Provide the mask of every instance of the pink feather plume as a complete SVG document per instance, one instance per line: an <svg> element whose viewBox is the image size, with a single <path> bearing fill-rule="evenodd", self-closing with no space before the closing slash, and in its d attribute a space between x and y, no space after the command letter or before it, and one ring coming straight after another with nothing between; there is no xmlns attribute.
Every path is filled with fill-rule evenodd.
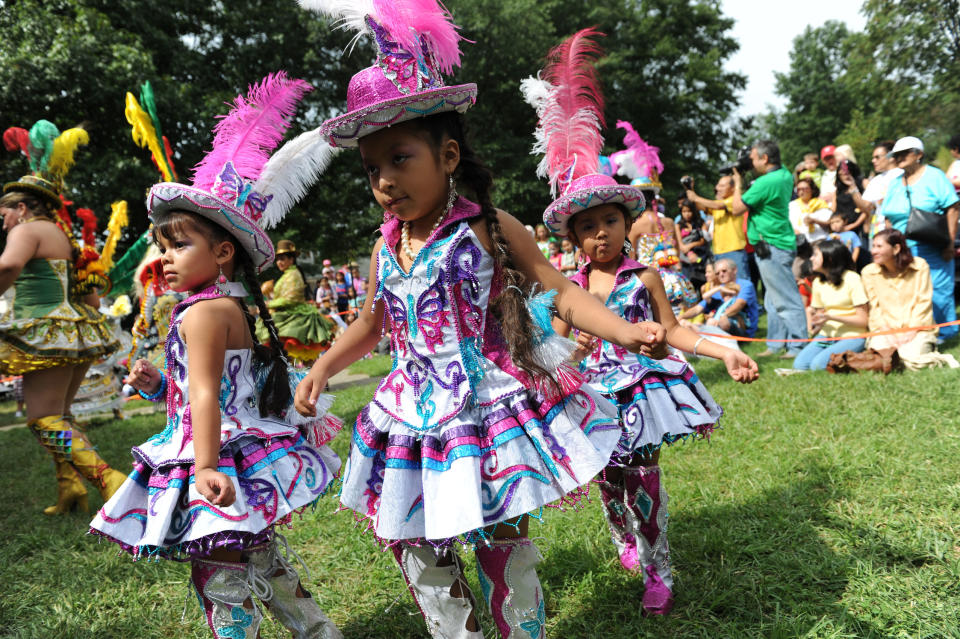
<svg viewBox="0 0 960 639"><path fill-rule="evenodd" d="M212 188L225 163L232 161L239 175L250 181L256 181L271 153L282 140L300 100L312 87L303 80L289 78L285 72L281 71L264 78L259 84L251 85L246 96L237 96L229 113L220 120L214 129L215 136L212 150L194 167L193 186L205 189Z"/></svg>
<svg viewBox="0 0 960 639"><path fill-rule="evenodd" d="M552 188L555 192L572 180L598 171L598 157L603 145L601 130L604 124L603 110L604 104L594 64L603 54L602 50L590 37L605 35L590 27L577 32L549 53L541 77L553 87L541 110L540 123L546 142L545 164Z"/></svg>
<svg viewBox="0 0 960 639"><path fill-rule="evenodd" d="M641 172L648 175L651 168L655 170L658 176L664 172L664 166L659 156L659 148L649 144L642 139L629 122L621 120L616 123L617 128L625 129L624 144L628 151L632 153L635 165Z"/></svg>
<svg viewBox="0 0 960 639"><path fill-rule="evenodd" d="M440 70L446 74L450 74L454 67L460 66L461 51L458 43L463 39L458 32L451 15L439 0L373 0L377 21L404 50L416 54L420 52L419 36L423 37L427 47L434 57Z"/></svg>
<svg viewBox="0 0 960 639"><path fill-rule="evenodd" d="M20 127L9 127L3 134L3 141L5 148L9 151L15 151L19 150L22 153L29 159L30 155L29 149L30 145L29 140L29 131Z"/></svg>

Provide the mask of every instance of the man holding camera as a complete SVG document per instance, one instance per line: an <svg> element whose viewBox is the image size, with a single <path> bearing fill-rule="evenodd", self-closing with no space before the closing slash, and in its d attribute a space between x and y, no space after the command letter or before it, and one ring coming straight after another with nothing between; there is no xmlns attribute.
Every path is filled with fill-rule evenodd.
<svg viewBox="0 0 960 639"><path fill-rule="evenodd" d="M686 192L686 198L692 201L699 208L714 218L712 249L715 260L729 259L734 262L739 273L749 276L750 271L746 251L746 237L743 225L743 215L734 213L733 209L734 179L732 175L721 175L715 187L715 199L711 200L700 196L694 191L694 179L689 176L683 176L680 181Z"/></svg>
<svg viewBox="0 0 960 639"><path fill-rule="evenodd" d="M747 236L754 249L754 253L765 291L764 304L768 317L767 335L770 340L807 338L806 316L803 302L791 269L796 253L796 240L787 209L793 192L793 178L790 172L781 166L779 146L773 141L760 140L751 148L750 157L754 169L759 176L746 192L742 194L742 177L739 170L734 169L733 213L740 215L749 210ZM803 343L768 341L766 350L758 356L769 356L784 351L780 358L793 358L802 349Z"/></svg>

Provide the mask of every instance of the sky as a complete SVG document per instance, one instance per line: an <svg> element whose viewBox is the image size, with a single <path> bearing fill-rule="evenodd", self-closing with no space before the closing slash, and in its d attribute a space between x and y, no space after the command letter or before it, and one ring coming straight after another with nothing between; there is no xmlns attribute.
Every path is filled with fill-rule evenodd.
<svg viewBox="0 0 960 639"><path fill-rule="evenodd" d="M863 30L865 18L859 14L860 0L804 0L800 2L784 0L721 0L722 11L737 21L730 34L740 42L740 50L727 63L727 69L741 72L747 76L747 87L741 94L740 115L751 115L763 112L769 104L782 109L785 102L774 93L775 85L774 72L788 72L792 42L808 26L819 26L828 20L841 20L852 30Z"/></svg>

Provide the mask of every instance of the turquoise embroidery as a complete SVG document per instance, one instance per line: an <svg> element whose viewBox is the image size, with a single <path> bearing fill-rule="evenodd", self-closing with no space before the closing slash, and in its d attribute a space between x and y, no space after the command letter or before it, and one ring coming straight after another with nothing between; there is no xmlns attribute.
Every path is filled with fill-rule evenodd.
<svg viewBox="0 0 960 639"><path fill-rule="evenodd" d="M436 404L430 398L433 392L433 386L432 381L428 381L424 387L423 391L417 401L417 413L423 420L422 428L427 430L430 421L436 411Z"/></svg>
<svg viewBox="0 0 960 639"><path fill-rule="evenodd" d="M242 606L235 606L231 608L231 615L234 622L228 626L220 626L216 631L219 636L230 639L246 639L247 634L245 629L251 626L253 621L252 615L248 614Z"/></svg>
<svg viewBox="0 0 960 639"><path fill-rule="evenodd" d="M653 502L652 498L644 491L640 489L635 500L635 505L643 516L645 522L648 522L652 512Z"/></svg>
<svg viewBox="0 0 960 639"><path fill-rule="evenodd" d="M542 626L545 624L545 613L544 600L541 599L537 608L536 619L520 623L520 628L529 634L530 639L538 639L541 635Z"/></svg>
<svg viewBox="0 0 960 639"><path fill-rule="evenodd" d="M408 293L407 298L407 322L409 331L412 339L416 339L419 329L416 318L415 311L415 301L412 294Z"/></svg>

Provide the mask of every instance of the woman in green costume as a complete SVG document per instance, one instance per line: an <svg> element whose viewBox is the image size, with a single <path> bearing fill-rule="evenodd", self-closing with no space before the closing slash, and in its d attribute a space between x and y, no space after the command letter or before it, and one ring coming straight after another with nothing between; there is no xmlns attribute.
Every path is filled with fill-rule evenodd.
<svg viewBox="0 0 960 639"><path fill-rule="evenodd" d="M297 250L293 242L289 240L281 240L277 243L276 256L276 265L283 275L274 283L273 298L267 304L286 352L290 358L308 364L317 359L321 353L328 349L336 332L336 326L313 305L302 273L296 264ZM258 320L257 332L258 338L264 343L269 342L269 336L263 323Z"/></svg>
<svg viewBox="0 0 960 639"><path fill-rule="evenodd" d="M109 467L93 448L85 434L75 426L69 412L71 403L90 364L116 349L118 345L105 319L95 309L96 299L90 299L94 307L74 297L71 291L74 285L74 250L68 237L55 222L55 212L61 205L57 185L37 175L29 175L4 186L4 194L0 199L0 212L7 237L6 246L0 258L0 293L14 289L12 298L0 314L0 373L23 376L24 394L29 427L54 458L58 485L58 503L44 510L47 515L61 514L76 507L87 511L87 492L77 473L96 485L106 502L125 479L124 474Z"/></svg>

